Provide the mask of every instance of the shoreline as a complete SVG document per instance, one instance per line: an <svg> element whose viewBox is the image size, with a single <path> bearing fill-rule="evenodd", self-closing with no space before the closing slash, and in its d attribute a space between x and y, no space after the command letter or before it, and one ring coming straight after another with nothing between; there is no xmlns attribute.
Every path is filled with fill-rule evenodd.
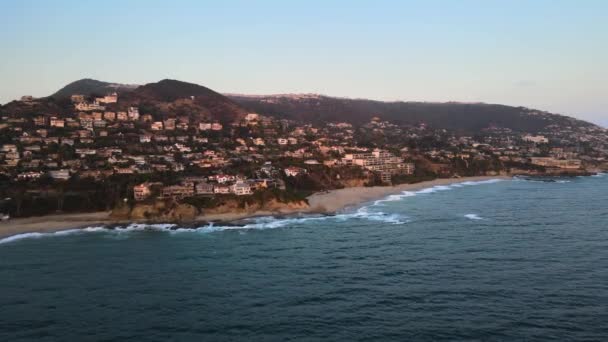
<svg viewBox="0 0 608 342"><path fill-rule="evenodd" d="M364 187L354 187L331 190L315 193L308 197L309 207L304 209L273 211L237 212L232 213L200 215L193 222L165 222L130 220L110 220L110 212L100 212L69 214L60 214L14 219L0 223L0 239L27 233L53 233L67 230L80 229L95 226L104 226L136 223L147 224L182 223L186 225L212 222L230 223L254 217L305 214L331 214L375 200L406 191L416 191L435 186L452 184L473 181L485 181L493 179L511 179L511 176L473 176L475 177L441 178L415 183L390 186Z"/></svg>

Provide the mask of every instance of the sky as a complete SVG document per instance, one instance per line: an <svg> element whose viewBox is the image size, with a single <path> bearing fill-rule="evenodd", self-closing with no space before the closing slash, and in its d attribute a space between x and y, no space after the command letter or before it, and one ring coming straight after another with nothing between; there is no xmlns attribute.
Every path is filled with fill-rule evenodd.
<svg viewBox="0 0 608 342"><path fill-rule="evenodd" d="M382 100L483 102L532 107L572 116L608 126L608 1L600 0L459 0L388 1L290 0L157 1L153 0L91 1L1 0L0 8L0 104L24 95L45 96L78 79L89 78L112 82L142 84L169 78L197 83L221 92L252 94L309 93Z"/></svg>

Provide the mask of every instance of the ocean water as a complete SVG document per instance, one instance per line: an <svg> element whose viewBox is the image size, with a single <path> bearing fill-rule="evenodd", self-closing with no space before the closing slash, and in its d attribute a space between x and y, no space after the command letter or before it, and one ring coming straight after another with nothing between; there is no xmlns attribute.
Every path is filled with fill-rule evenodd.
<svg viewBox="0 0 608 342"><path fill-rule="evenodd" d="M193 230L170 226L130 226L112 230L99 228L50 234L31 234L0 240L0 341L370 341L608 341L608 174L595 177L565 178L550 182L518 180L471 182L397 194L330 217L260 218L235 227L207 226Z"/></svg>

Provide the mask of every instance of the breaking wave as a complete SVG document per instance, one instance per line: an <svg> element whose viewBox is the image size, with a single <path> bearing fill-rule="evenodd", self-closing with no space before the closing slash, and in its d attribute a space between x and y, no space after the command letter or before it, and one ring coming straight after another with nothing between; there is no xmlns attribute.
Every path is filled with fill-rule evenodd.
<svg viewBox="0 0 608 342"><path fill-rule="evenodd" d="M466 214L463 216L471 220L482 220L484 219L476 214Z"/></svg>
<svg viewBox="0 0 608 342"><path fill-rule="evenodd" d="M172 234L197 232L202 233L210 233L219 231L240 230L252 230L273 229L299 225L312 221L322 221L331 220L343 222L352 219L357 219L382 222L390 224L404 224L409 221L401 215L397 214L388 214L381 212L369 211L367 207L363 207L352 213L347 213L334 215L318 216L309 216L286 218L278 218L271 216L257 218L248 220L239 225L219 225L212 223L196 227L179 227L175 224L152 224L134 223L127 226L105 227L89 227L81 229L72 229L46 233L34 232L20 234L0 239L0 244L5 244L27 239L31 239L72 235L88 233L126 234L134 232L154 231L161 232L166 232Z"/></svg>
<svg viewBox="0 0 608 342"><path fill-rule="evenodd" d="M17 241L25 239L32 239L48 237L53 237L64 236L74 234L79 234L89 232L100 231L106 228L100 227L88 227L83 229L71 229L45 233L46 232L32 232L19 234L0 239L0 244L3 244Z"/></svg>
<svg viewBox="0 0 608 342"><path fill-rule="evenodd" d="M399 201L407 197L411 197L416 195L416 193L408 191L403 191L402 193L398 194L390 195L383 199L377 200L373 202L373 206L377 206L381 205L386 202L390 202Z"/></svg>

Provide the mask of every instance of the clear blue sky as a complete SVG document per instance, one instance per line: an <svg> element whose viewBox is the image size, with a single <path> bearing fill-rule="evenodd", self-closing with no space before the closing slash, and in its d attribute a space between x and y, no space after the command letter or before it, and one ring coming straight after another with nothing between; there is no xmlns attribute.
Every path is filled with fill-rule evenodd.
<svg viewBox="0 0 608 342"><path fill-rule="evenodd" d="M275 1L135 1L49 1L3 0L0 6L0 104L28 93L35 96L48 95L71 81L86 77L122 83L146 83L171 78L198 83L219 91L257 94L299 92L390 100L451 101L478 101L528 106L567 114L608 125L608 0L560 0L399 1L333 1L329 0Z"/></svg>

